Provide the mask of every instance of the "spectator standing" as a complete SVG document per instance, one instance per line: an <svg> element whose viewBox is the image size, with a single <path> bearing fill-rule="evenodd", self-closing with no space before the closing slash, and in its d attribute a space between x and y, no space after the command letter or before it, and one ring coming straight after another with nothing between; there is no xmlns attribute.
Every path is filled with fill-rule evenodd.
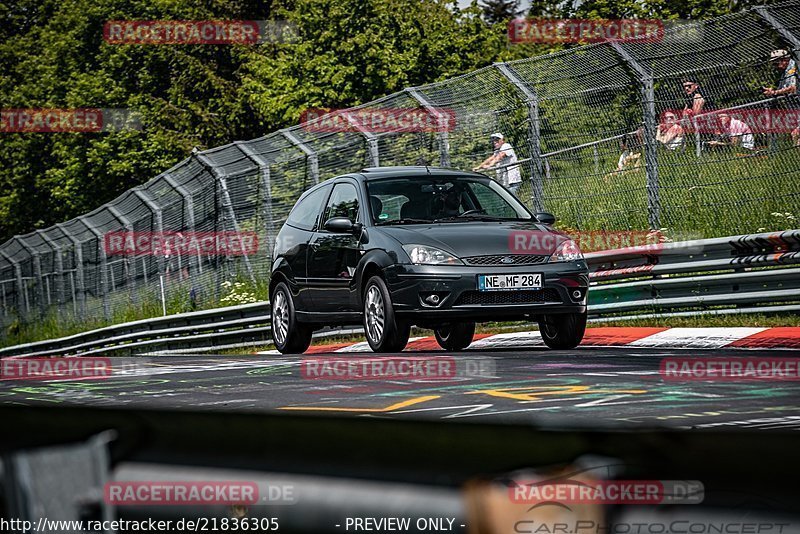
<svg viewBox="0 0 800 534"><path fill-rule="evenodd" d="M502 133L497 132L490 136L494 149L494 153L490 156L479 165L473 168L473 171L490 168L496 166L501 167L496 170L498 180L512 192L516 195L522 181L519 165L514 165L518 160L517 156L511 144L505 141Z"/></svg>
<svg viewBox="0 0 800 534"><path fill-rule="evenodd" d="M798 83L798 73L796 63L787 50L783 49L778 49L771 52L770 57L770 61L774 68L781 73L777 81L776 88L763 87L763 95L773 97L786 96L786 108L791 109L796 109L800 106L798 100L797 87ZM793 144L800 147L800 128L796 128L791 133Z"/></svg>
<svg viewBox="0 0 800 534"><path fill-rule="evenodd" d="M763 94L770 97L781 96L785 96L790 97L797 94L797 82L798 76L796 63L791 57L788 51L784 49L780 49L771 51L770 61L774 68L782 73L777 81L777 88L763 88ZM792 104L796 104L796 98L788 98L787 100Z"/></svg>
<svg viewBox="0 0 800 534"><path fill-rule="evenodd" d="M694 117L707 111L713 109L713 105L706 91L700 86L698 82L692 79L684 79L682 85L685 95L685 104L683 112L683 117L690 120Z"/></svg>

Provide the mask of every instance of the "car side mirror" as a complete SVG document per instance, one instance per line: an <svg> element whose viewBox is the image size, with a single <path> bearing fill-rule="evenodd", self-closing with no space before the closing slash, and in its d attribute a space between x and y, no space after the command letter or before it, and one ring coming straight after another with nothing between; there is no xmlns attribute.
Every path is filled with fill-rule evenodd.
<svg viewBox="0 0 800 534"><path fill-rule="evenodd" d="M553 214L546 212L539 212L535 214L536 219L543 224L552 225L556 222L556 218Z"/></svg>
<svg viewBox="0 0 800 534"><path fill-rule="evenodd" d="M325 230L334 233L346 233L359 234L362 229L361 223L353 223L348 217L334 217L325 222L324 226Z"/></svg>

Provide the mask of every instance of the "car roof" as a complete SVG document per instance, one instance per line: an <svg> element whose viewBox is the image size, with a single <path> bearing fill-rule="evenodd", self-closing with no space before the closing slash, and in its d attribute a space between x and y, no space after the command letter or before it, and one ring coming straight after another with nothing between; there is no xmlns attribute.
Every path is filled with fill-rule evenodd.
<svg viewBox="0 0 800 534"><path fill-rule="evenodd" d="M367 181L375 179L390 178L388 177L422 178L434 176L444 177L451 176L468 176L485 177L485 175L473 172L453 168L449 168L425 166L390 166L386 167L375 167L365 168L360 171L360 175Z"/></svg>

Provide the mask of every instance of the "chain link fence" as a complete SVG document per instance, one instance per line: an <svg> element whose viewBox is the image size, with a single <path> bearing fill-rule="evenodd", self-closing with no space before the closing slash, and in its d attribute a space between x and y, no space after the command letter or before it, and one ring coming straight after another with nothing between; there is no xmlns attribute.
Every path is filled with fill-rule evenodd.
<svg viewBox="0 0 800 534"><path fill-rule="evenodd" d="M297 197L314 183L369 166L430 164L470 169L492 152L489 134L502 131L521 159L524 183L518 194L534 210L555 212L563 229L607 231L660 229L665 233L713 237L795 227L792 217L800 215L798 176L799 151L789 133L755 133L753 151L711 146L711 135L686 123L681 141L668 147L657 140L663 112L685 108L684 80L697 81L706 99L706 110L728 108L782 110L797 108L797 97L765 98L762 87L774 87L780 74L769 61L772 49L787 49L796 61L800 50L800 0L792 0L667 30L662 41L602 43L492 66L435 84L406 89L353 110L443 109L456 115L455 127L448 132L376 133L361 131L322 132L303 124L256 139L199 152L141 186L86 215L52 227L12 238L0 247L0 322L6 337L9 325L51 319L81 323L123 321L131 308L151 306L151 315L224 301L228 281L239 280L252 287L266 286L275 236ZM258 252L247 256L107 256L103 244L106 232L191 232L254 231L259 239Z"/></svg>

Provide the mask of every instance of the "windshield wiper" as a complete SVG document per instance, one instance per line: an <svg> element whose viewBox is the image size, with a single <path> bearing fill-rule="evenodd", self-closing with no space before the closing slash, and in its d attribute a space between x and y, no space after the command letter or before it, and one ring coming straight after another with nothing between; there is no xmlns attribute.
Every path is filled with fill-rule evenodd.
<svg viewBox="0 0 800 534"><path fill-rule="evenodd" d="M382 225L407 224L429 224L433 222L433 221L427 219L407 218L403 218L401 219L392 220L386 221L380 221L374 224L377 226Z"/></svg>
<svg viewBox="0 0 800 534"><path fill-rule="evenodd" d="M500 217L482 214L472 214L465 216L460 215L456 216L446 217L434 220L433 222L454 222L477 221L495 222L496 221L511 221L522 220L517 218L512 218Z"/></svg>

